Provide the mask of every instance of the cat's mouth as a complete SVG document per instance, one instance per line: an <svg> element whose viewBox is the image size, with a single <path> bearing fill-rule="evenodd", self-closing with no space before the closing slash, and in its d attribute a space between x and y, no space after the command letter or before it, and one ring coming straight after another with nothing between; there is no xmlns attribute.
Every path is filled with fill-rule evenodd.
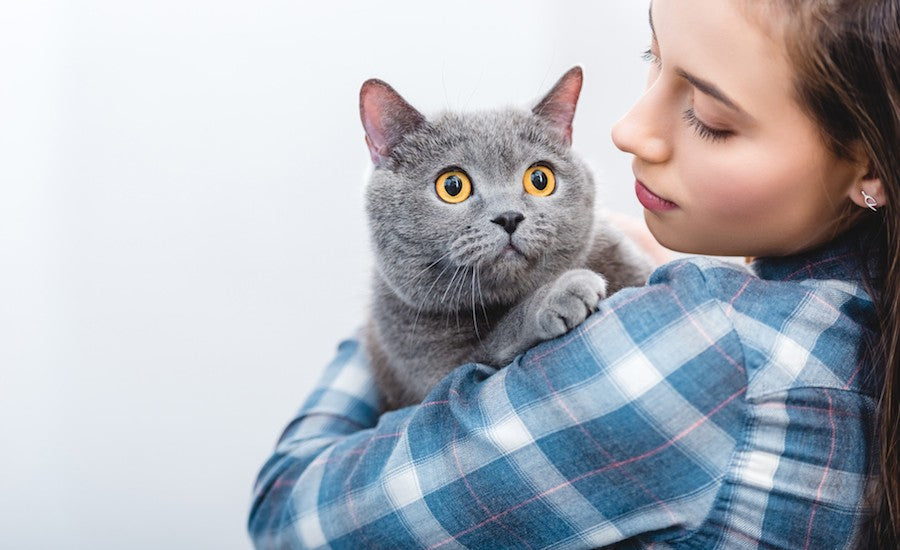
<svg viewBox="0 0 900 550"><path fill-rule="evenodd" d="M526 255L522 250L514 244L511 238L508 242L502 249L500 253L500 257L519 257L527 259Z"/></svg>

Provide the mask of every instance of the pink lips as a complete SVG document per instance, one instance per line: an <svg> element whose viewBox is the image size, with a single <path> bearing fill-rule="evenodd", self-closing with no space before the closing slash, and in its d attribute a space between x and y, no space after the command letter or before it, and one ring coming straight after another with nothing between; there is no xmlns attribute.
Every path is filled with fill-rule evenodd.
<svg viewBox="0 0 900 550"><path fill-rule="evenodd" d="M643 207L650 211L657 212L671 210L677 208L677 204L662 198L652 192L637 179L635 182L635 192L639 201Z"/></svg>

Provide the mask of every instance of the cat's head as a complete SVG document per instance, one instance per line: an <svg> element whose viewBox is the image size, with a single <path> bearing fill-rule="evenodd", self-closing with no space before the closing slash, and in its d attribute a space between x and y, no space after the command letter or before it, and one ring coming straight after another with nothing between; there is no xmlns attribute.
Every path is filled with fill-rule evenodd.
<svg viewBox="0 0 900 550"><path fill-rule="evenodd" d="M589 245L593 221L594 184L587 168L571 151L572 121L582 84L582 70L578 66L568 71L532 110L504 109L473 113L446 112L428 120L385 83L375 79L364 82L360 95L360 112L374 169L365 195L377 270L386 283L407 303L433 312L511 305L539 286L582 261Z"/></svg>

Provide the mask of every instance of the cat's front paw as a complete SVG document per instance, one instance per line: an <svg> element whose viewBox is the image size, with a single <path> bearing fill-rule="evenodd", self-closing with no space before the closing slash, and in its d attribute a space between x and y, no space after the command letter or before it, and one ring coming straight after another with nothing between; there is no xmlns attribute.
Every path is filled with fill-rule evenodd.
<svg viewBox="0 0 900 550"><path fill-rule="evenodd" d="M537 336L542 340L552 339L566 333L586 319L589 315L597 310L598 302L606 296L607 282L602 275L587 269L574 269L564 273L550 285L544 296L540 299L538 308L533 319L536 323Z"/></svg>

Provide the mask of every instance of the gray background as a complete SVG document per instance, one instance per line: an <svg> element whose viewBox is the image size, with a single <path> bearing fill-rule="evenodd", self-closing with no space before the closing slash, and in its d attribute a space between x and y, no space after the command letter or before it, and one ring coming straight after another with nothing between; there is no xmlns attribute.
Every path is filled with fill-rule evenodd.
<svg viewBox="0 0 900 550"><path fill-rule="evenodd" d="M364 316L370 260L361 197L369 162L357 111L358 86L372 75L387 80L421 111L532 104L569 66L583 64L586 81L573 132L575 146L598 172L607 206L637 215L629 158L613 149L608 131L643 89L645 67L639 56L648 43L647 0L395 2L291 2L133 0L3 1L0 5L0 544L7 549L248 548L245 521L252 482L281 430L301 402L341 338L352 333Z"/></svg>

